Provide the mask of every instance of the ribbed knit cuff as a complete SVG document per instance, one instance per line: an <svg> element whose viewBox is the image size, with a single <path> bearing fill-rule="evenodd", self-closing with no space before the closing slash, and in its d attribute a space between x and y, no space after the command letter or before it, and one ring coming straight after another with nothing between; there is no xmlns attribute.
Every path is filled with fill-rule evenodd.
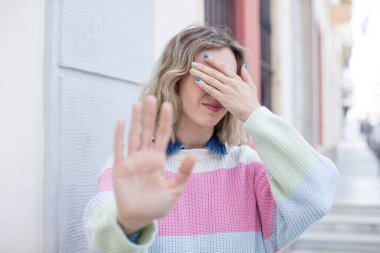
<svg viewBox="0 0 380 253"><path fill-rule="evenodd" d="M144 252L147 248L153 241L157 230L157 226L155 221L148 226L140 230L140 235L137 241L137 245L129 240L124 232L117 222L116 210L115 205L106 205L99 208L96 212L95 216L96 224L94 224L94 229L92 234L93 240L97 250L100 252L106 252L110 253L125 252L131 253Z"/></svg>

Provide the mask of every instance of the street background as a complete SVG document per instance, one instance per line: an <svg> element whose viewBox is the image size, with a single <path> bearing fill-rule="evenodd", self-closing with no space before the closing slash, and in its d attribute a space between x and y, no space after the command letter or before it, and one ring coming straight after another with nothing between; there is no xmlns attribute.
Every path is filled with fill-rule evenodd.
<svg viewBox="0 0 380 253"><path fill-rule="evenodd" d="M96 193L97 174L112 151L112 138L116 119L122 117L129 119L131 106L137 99L143 83L149 79L156 61L168 40L190 24L207 24L227 28L231 35L249 50L249 70L258 88L261 103L286 120L298 130L311 145L334 161L341 175L333 208L329 215L313 225L298 239L281 252L303 253L324 252L380 252L380 46L380 0L111 0L0 0L0 113L2 120L0 135L2 174L0 178L0 252L89 252L83 233L81 219L86 202Z"/></svg>

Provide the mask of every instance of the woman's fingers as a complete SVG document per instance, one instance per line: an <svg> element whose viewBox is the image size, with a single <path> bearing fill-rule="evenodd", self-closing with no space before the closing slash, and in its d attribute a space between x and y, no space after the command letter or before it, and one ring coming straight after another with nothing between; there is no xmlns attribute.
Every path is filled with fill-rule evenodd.
<svg viewBox="0 0 380 253"><path fill-rule="evenodd" d="M242 80L252 86L254 86L254 83L248 71L248 66L247 64L243 64L241 68L241 74Z"/></svg>
<svg viewBox="0 0 380 253"><path fill-rule="evenodd" d="M200 71L193 68L190 70L190 74L194 76L196 79L197 80L199 79L204 81L205 82L209 85L222 92L226 89L226 85L222 83L214 77L204 73L201 71Z"/></svg>
<svg viewBox="0 0 380 253"><path fill-rule="evenodd" d="M192 68L190 69L190 73L194 73L193 70L199 70L199 71L204 73L207 74L207 75L215 78L222 83L226 83L231 79L219 71L214 68L209 67L201 63L195 62L192 63Z"/></svg>
<svg viewBox="0 0 380 253"><path fill-rule="evenodd" d="M172 125L173 110L171 104L167 102L164 102L161 107L160 112L159 126L158 126L155 138L155 146L156 150L163 152L165 152L170 138L171 129Z"/></svg>
<svg viewBox="0 0 380 253"><path fill-rule="evenodd" d="M195 163L196 159L197 158L193 155L190 155L185 158L185 159L181 164L175 177L171 182L171 187L180 189L182 192L182 190L190 175L193 167Z"/></svg>
<svg viewBox="0 0 380 253"><path fill-rule="evenodd" d="M203 90L210 95L216 99L221 103L222 103L222 99L223 93L219 90L217 89L205 82L200 78L196 78L195 81L202 90Z"/></svg>
<svg viewBox="0 0 380 253"><path fill-rule="evenodd" d="M141 148L144 149L148 148L152 143L153 132L154 130L154 126L156 115L156 105L157 101L155 97L153 96L147 96L144 101L143 111L142 122L142 129L141 144Z"/></svg>
<svg viewBox="0 0 380 253"><path fill-rule="evenodd" d="M140 145L141 124L141 113L142 107L141 103L136 103L133 105L132 112L131 121L129 133L128 144L128 155L130 155L137 151Z"/></svg>
<svg viewBox="0 0 380 253"><path fill-rule="evenodd" d="M220 61L214 57L206 53L204 55L204 60L225 75L231 78L236 78L238 75L233 71L225 65Z"/></svg>
<svg viewBox="0 0 380 253"><path fill-rule="evenodd" d="M123 146L124 132L125 122L121 120L118 120L115 131L114 142L114 164L117 164L121 162L123 158Z"/></svg>

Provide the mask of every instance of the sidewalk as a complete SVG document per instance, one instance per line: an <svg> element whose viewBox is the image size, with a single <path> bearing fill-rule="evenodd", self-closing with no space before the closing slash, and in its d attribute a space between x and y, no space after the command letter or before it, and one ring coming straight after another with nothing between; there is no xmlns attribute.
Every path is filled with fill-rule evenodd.
<svg viewBox="0 0 380 253"><path fill-rule="evenodd" d="M335 162L340 173L340 180L337 189L335 202L338 203L365 205L375 205L380 204L380 171L379 164L374 153L370 149L365 141L364 136L361 135L359 129L359 122L353 119L347 119L345 127L344 137L339 145L337 151L337 158Z"/></svg>

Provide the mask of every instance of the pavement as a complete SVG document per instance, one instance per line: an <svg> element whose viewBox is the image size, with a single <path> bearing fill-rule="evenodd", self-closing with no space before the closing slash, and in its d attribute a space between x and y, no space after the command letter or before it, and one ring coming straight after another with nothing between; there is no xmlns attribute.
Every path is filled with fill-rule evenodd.
<svg viewBox="0 0 380 253"><path fill-rule="evenodd" d="M347 119L345 125L344 136L337 149L337 153L335 163L340 173L340 178L337 189L335 202L339 203L365 205L380 205L380 164L375 155L368 146L363 135L360 134L358 121L354 119Z"/></svg>

